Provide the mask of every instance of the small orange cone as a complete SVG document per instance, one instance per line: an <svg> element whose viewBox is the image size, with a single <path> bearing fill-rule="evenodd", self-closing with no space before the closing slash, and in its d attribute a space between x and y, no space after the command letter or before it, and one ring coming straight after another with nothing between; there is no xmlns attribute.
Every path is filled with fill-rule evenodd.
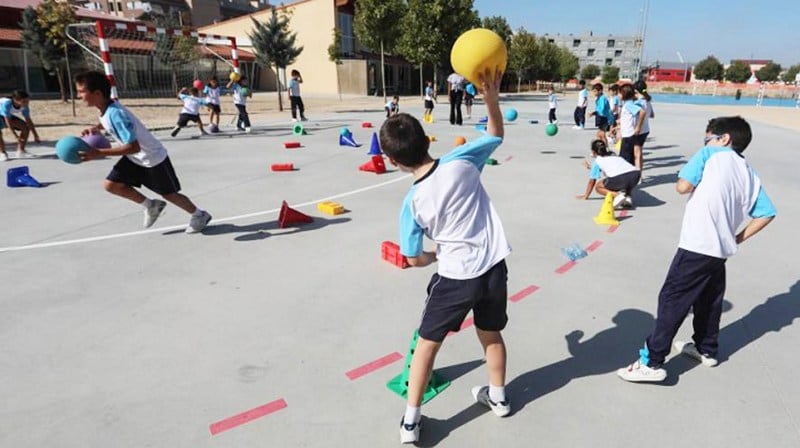
<svg viewBox="0 0 800 448"><path fill-rule="evenodd" d="M613 200L614 195L610 193L606 195L598 215L593 218L596 224L603 225L611 225L615 226L619 225L619 221L615 217L614 213Z"/></svg>
<svg viewBox="0 0 800 448"><path fill-rule="evenodd" d="M381 174L386 172L385 164L382 156L378 155L375 155L371 157L370 161L358 167L362 171L374 172L377 174Z"/></svg>
<svg viewBox="0 0 800 448"><path fill-rule="evenodd" d="M279 228L284 228L294 224L310 223L313 222L313 218L289 207L286 201L283 201L281 209L279 213Z"/></svg>

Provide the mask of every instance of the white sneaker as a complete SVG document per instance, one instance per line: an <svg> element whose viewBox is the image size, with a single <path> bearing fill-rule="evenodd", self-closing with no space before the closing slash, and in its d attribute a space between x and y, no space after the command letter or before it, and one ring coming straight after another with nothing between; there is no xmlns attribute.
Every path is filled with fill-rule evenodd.
<svg viewBox="0 0 800 448"><path fill-rule="evenodd" d="M577 130L582 130L583 128L577 125L576 125L572 127L572 129Z"/></svg>
<svg viewBox="0 0 800 448"><path fill-rule="evenodd" d="M245 129L245 133L249 134L250 132L251 134L251 129L250 127L246 127Z"/></svg>
<svg viewBox="0 0 800 448"><path fill-rule="evenodd" d="M185 233L190 234L197 233L201 232L205 228L212 218L212 216L207 211L202 211L198 216L192 215L189 225L185 230Z"/></svg>
<svg viewBox="0 0 800 448"><path fill-rule="evenodd" d="M151 227L162 213L167 204L166 202L158 199L153 199L150 206L144 210L144 228L148 228Z"/></svg>
<svg viewBox="0 0 800 448"><path fill-rule="evenodd" d="M632 208L633 206L632 198L630 196L626 196L624 200L623 201L623 205L628 208Z"/></svg>
<svg viewBox="0 0 800 448"><path fill-rule="evenodd" d="M0 162L4 162L9 160L9 157L7 153L0 153Z"/></svg>
<svg viewBox="0 0 800 448"><path fill-rule="evenodd" d="M488 384L483 386L476 386L472 388L472 395L476 402L484 405L488 407L499 417L504 417L509 415L511 409L507 399L505 401L497 402L492 401L489 395L489 388Z"/></svg>
<svg viewBox="0 0 800 448"><path fill-rule="evenodd" d="M295 123L299 121L295 118L292 118L291 121L293 123Z"/></svg>
<svg viewBox="0 0 800 448"><path fill-rule="evenodd" d="M420 432L421 422L419 422L412 424L404 424L404 418L401 418L400 433L400 441L402 444L415 443L419 440L419 436Z"/></svg>
<svg viewBox="0 0 800 448"><path fill-rule="evenodd" d="M619 192L613 199L613 207L616 209L620 207L623 202L627 197L625 193L623 192Z"/></svg>
<svg viewBox="0 0 800 448"><path fill-rule="evenodd" d="M16 156L16 158L21 159L35 158L38 157L34 154L30 153L26 151L17 151Z"/></svg>
<svg viewBox="0 0 800 448"><path fill-rule="evenodd" d="M683 354L700 362L705 366L710 367L716 367L719 361L704 354L700 353L693 342L684 342L675 340L673 345L675 349L679 351Z"/></svg>
<svg viewBox="0 0 800 448"><path fill-rule="evenodd" d="M626 367L617 370L617 375L623 380L631 382L661 382L666 378L667 374L663 368L654 369L642 364L637 359L637 361Z"/></svg>

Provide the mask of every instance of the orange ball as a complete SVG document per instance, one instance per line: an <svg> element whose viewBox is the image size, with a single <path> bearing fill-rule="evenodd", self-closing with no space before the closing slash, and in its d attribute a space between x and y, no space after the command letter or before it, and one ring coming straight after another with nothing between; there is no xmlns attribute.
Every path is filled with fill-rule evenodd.
<svg viewBox="0 0 800 448"><path fill-rule="evenodd" d="M466 139L462 136L458 136L455 140L455 146L460 146L465 144L466 143Z"/></svg>

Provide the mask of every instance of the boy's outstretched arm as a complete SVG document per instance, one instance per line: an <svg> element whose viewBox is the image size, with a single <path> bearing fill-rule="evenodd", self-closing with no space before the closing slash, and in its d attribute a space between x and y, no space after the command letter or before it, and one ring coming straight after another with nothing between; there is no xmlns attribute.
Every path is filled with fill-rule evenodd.
<svg viewBox="0 0 800 448"><path fill-rule="evenodd" d="M769 224L774 218L774 216L755 218L749 222L745 228L736 236L736 240L737 244L741 244L743 242L756 234Z"/></svg>
<svg viewBox="0 0 800 448"><path fill-rule="evenodd" d="M492 73L487 71L481 78L481 91L486 105L488 118L487 127L487 134L500 138L504 137L503 117L499 105L499 94L500 84L503 74L499 71Z"/></svg>

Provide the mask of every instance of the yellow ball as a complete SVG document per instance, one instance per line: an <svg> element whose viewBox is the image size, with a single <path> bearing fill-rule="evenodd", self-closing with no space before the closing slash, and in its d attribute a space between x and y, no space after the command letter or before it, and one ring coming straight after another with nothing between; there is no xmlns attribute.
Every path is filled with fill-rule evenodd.
<svg viewBox="0 0 800 448"><path fill-rule="evenodd" d="M455 71L477 86L480 86L480 79L479 75L485 73L487 69L493 75L495 71L505 72L507 64L507 50L502 38L489 29L477 28L465 32L456 40L451 51L451 64Z"/></svg>
<svg viewBox="0 0 800 448"><path fill-rule="evenodd" d="M229 78L231 81L236 82L240 80L241 78L241 77L238 73L234 72L231 72L229 76Z"/></svg>

